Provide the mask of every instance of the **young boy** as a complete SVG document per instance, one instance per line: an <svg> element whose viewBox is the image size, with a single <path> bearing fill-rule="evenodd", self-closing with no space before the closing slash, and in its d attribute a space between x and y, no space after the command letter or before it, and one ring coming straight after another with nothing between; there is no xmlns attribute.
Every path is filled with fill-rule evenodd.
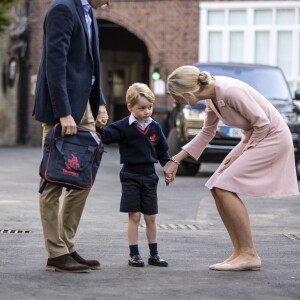
<svg viewBox="0 0 300 300"><path fill-rule="evenodd" d="M126 96L126 101L130 116L115 122L99 131L105 144L118 143L120 154L120 163L124 165L120 173L120 178L122 185L122 194L121 198L120 211L128 213L128 238L130 253L128 264L135 267L144 267L144 262L140 255L138 247L138 227L143 213L146 225L146 234L150 251L150 255L148 259L148 264L156 266L168 267L168 263L158 254L157 247L157 237L156 214L158 213L157 196L157 184L159 179L156 173L154 164L158 162L163 166L171 159L168 153L168 145L165 137L159 124L151 118L155 96L146 84L139 83L135 83L128 88Z"/></svg>

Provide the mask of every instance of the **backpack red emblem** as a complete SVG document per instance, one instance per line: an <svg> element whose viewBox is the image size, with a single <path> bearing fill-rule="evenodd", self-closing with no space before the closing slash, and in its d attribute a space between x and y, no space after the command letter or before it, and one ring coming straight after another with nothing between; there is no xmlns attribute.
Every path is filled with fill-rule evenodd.
<svg viewBox="0 0 300 300"><path fill-rule="evenodd" d="M71 169L76 170L80 168L80 166L78 162L78 158L73 154L70 154L72 155L72 159L68 159L66 163L65 161L65 164L66 168L70 170Z"/></svg>
<svg viewBox="0 0 300 300"><path fill-rule="evenodd" d="M80 168L80 166L78 162L78 158L73 154L70 155L72 155L72 159L68 159L65 163L65 165L66 169L63 169L63 174L75 177L77 177L80 175L76 172L74 172Z"/></svg>

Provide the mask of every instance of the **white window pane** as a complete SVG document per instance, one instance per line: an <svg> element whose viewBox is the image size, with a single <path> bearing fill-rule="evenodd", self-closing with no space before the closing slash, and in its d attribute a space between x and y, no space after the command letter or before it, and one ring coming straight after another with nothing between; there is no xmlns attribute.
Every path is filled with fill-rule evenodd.
<svg viewBox="0 0 300 300"><path fill-rule="evenodd" d="M230 39L229 44L230 42L229 57L229 61L232 62L243 62L244 46L244 33L242 32L231 32L230 35Z"/></svg>
<svg viewBox="0 0 300 300"><path fill-rule="evenodd" d="M218 62L222 60L222 46L221 48L222 42L222 32L210 32L208 36L208 61L211 62Z"/></svg>
<svg viewBox="0 0 300 300"><path fill-rule="evenodd" d="M224 15L224 11L209 11L208 14L208 25L224 25L225 19Z"/></svg>
<svg viewBox="0 0 300 300"><path fill-rule="evenodd" d="M229 12L229 25L245 25L246 23L246 11L242 10L234 10Z"/></svg>
<svg viewBox="0 0 300 300"><path fill-rule="evenodd" d="M292 74L292 32L290 31L280 31L278 32L277 41L277 65L282 68L286 76L291 76Z"/></svg>
<svg viewBox="0 0 300 300"><path fill-rule="evenodd" d="M256 32L255 37L255 63L264 64L269 64L270 62L270 32L266 31L262 31L264 32Z"/></svg>
<svg viewBox="0 0 300 300"><path fill-rule="evenodd" d="M277 10L276 23L278 25L293 25L295 21L295 17L294 10L289 10L285 9L287 10Z"/></svg>
<svg viewBox="0 0 300 300"><path fill-rule="evenodd" d="M257 25L271 25L272 23L272 11L270 10L255 10L254 15L254 24Z"/></svg>

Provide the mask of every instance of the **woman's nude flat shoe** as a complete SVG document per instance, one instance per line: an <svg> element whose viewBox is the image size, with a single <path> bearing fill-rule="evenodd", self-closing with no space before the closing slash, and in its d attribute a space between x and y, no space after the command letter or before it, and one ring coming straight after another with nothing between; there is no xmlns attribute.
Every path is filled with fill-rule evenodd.
<svg viewBox="0 0 300 300"><path fill-rule="evenodd" d="M220 263L212 264L214 265L209 266L209 269L214 270L215 268L216 267L222 264L228 263L228 262L227 258L226 260Z"/></svg>
<svg viewBox="0 0 300 300"><path fill-rule="evenodd" d="M259 261L250 262L252 261L248 262L243 262L234 264L224 263L213 265L213 270L220 271L246 271L251 270L256 271L260 270L261 266L261 262Z"/></svg>
<svg viewBox="0 0 300 300"><path fill-rule="evenodd" d="M223 264L223 262L221 263L217 263L209 266L209 269L214 270L215 270L216 267L222 264Z"/></svg>

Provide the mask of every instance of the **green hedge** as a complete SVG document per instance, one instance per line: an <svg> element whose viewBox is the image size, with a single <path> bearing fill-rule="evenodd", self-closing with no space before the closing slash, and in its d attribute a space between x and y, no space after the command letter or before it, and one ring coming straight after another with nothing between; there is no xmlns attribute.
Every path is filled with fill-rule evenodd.
<svg viewBox="0 0 300 300"><path fill-rule="evenodd" d="M0 5L0 32L4 31L11 23L13 19L12 15L10 13L11 8L15 6L19 0L1 0Z"/></svg>

